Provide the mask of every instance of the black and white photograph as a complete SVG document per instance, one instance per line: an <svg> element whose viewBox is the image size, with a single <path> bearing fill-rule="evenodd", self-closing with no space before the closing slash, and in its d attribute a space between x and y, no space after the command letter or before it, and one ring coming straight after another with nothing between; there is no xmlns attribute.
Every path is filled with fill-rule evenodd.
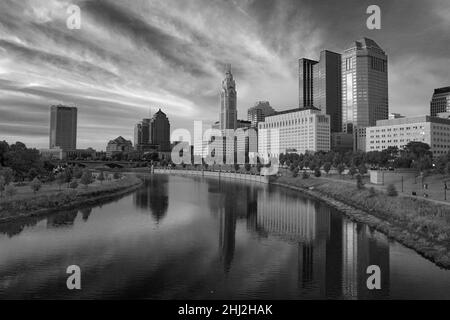
<svg viewBox="0 0 450 320"><path fill-rule="evenodd" d="M0 0L0 300L143 300L153 303L170 301L165 314L186 319L226 318L281 319L278 302L298 303L305 300L450 300L450 0L128 0Z"/></svg>

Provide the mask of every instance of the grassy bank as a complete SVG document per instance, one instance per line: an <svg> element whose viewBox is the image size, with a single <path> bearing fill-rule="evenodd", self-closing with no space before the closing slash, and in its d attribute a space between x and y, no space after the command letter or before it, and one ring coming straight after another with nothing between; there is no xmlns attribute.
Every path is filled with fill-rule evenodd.
<svg viewBox="0 0 450 320"><path fill-rule="evenodd" d="M53 186L47 186L44 192L38 193L21 193L9 199L5 197L0 201L0 222L10 221L16 219L25 217L36 216L59 210L66 210L71 209L80 205L95 205L98 201L124 194L134 190L142 184L142 180L133 175L125 175L123 178L94 184L87 187L80 187L76 189L60 189Z"/></svg>
<svg viewBox="0 0 450 320"><path fill-rule="evenodd" d="M346 183L323 178L312 178L304 179L300 176L295 178L288 174L275 178L273 183L285 186L293 187L331 204L344 212L354 220L366 223L390 237L413 249L442 267L450 268L450 206L437 204L423 200L406 197L390 197L385 192L368 188L358 189L355 184Z"/></svg>

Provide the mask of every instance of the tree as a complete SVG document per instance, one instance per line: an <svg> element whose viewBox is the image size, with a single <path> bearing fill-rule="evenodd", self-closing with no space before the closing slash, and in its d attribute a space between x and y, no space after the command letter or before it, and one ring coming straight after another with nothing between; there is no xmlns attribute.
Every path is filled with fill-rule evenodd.
<svg viewBox="0 0 450 320"><path fill-rule="evenodd" d="M251 169L251 165L247 163L246 165L245 163L245 169L248 173Z"/></svg>
<svg viewBox="0 0 450 320"><path fill-rule="evenodd" d="M362 175L368 174L366 173L368 172L367 168L363 162L358 168L359 173Z"/></svg>
<svg viewBox="0 0 450 320"><path fill-rule="evenodd" d="M305 171L303 171L302 175L302 179L308 179L309 178L309 174Z"/></svg>
<svg viewBox="0 0 450 320"><path fill-rule="evenodd" d="M5 185L7 185L11 182L12 182L14 174L13 170L9 168L0 168L0 176L2 176L5 180Z"/></svg>
<svg viewBox="0 0 450 320"><path fill-rule="evenodd" d="M5 187L5 191L6 195L10 197L14 196L17 192L17 189L12 185L10 184Z"/></svg>
<svg viewBox="0 0 450 320"><path fill-rule="evenodd" d="M394 185L393 184L389 184L387 187L387 195L391 197L395 197L398 196L398 193Z"/></svg>
<svg viewBox="0 0 450 320"><path fill-rule="evenodd" d="M5 190L6 183L5 180L3 176L0 176L0 197L4 196L3 195L3 191Z"/></svg>
<svg viewBox="0 0 450 320"><path fill-rule="evenodd" d="M73 189L77 189L78 187L78 182L76 181L72 181L69 185L70 188Z"/></svg>
<svg viewBox="0 0 450 320"><path fill-rule="evenodd" d="M120 173L116 172L113 174L113 178L116 180L121 178L121 177Z"/></svg>
<svg viewBox="0 0 450 320"><path fill-rule="evenodd" d="M240 167L239 164L236 163L234 166L234 168L235 172L239 171Z"/></svg>
<svg viewBox="0 0 450 320"><path fill-rule="evenodd" d="M79 179L82 177L83 172L79 166L78 165L73 168L73 176L74 178Z"/></svg>
<svg viewBox="0 0 450 320"><path fill-rule="evenodd" d="M42 183L36 176L30 184L30 187L33 191L34 194L36 194L36 192L40 190L42 186Z"/></svg>
<svg viewBox="0 0 450 320"><path fill-rule="evenodd" d="M28 178L31 182L32 181L38 176L38 172L37 172L36 168L31 168L28 172Z"/></svg>
<svg viewBox="0 0 450 320"><path fill-rule="evenodd" d="M59 187L59 190L61 190L61 186L65 183L66 179L64 172L59 172L56 176L56 181Z"/></svg>
<svg viewBox="0 0 450 320"><path fill-rule="evenodd" d="M91 184L93 181L92 173L88 170L85 170L81 178L80 183L82 184L87 188L89 184Z"/></svg>
<svg viewBox="0 0 450 320"><path fill-rule="evenodd" d="M341 174L342 176L342 174L345 169L345 167L343 163L339 163L336 168L340 176Z"/></svg>
<svg viewBox="0 0 450 320"><path fill-rule="evenodd" d="M411 141L404 147L404 151L408 154L411 155L414 160L416 160L426 156L432 157L432 153L430 150L430 146L427 144L422 142L416 141Z"/></svg>
<svg viewBox="0 0 450 320"><path fill-rule="evenodd" d="M328 175L330 170L331 170L331 166L332 166L331 162L326 162L323 167L324 170L327 175Z"/></svg>
<svg viewBox="0 0 450 320"><path fill-rule="evenodd" d="M6 166L7 153L9 152L10 148L7 142L5 141L0 141L0 167L2 166Z"/></svg>
<svg viewBox="0 0 450 320"><path fill-rule="evenodd" d="M361 189L360 190L364 188L364 183L362 177L362 175L361 174L357 174L356 177L356 183L357 189Z"/></svg>
<svg viewBox="0 0 450 320"><path fill-rule="evenodd" d="M105 179L104 173L105 172L101 171L97 178L97 180L99 180L101 184L102 184Z"/></svg>
<svg viewBox="0 0 450 320"><path fill-rule="evenodd" d="M9 150L6 154L5 165L11 168L14 172L16 176L19 180L24 180L27 176L30 170L33 168L40 174L43 170L43 163L40 156L39 151L35 149L27 149L25 145L21 142L17 142L10 146Z"/></svg>
<svg viewBox="0 0 450 320"><path fill-rule="evenodd" d="M353 177L357 172L357 171L356 167L352 165L349 169L348 175L349 174L353 179Z"/></svg>
<svg viewBox="0 0 450 320"><path fill-rule="evenodd" d="M69 187L69 185L72 180L73 174L72 175L72 170L70 168L66 168L64 171L64 176L66 184L67 182L67 187Z"/></svg>
<svg viewBox="0 0 450 320"><path fill-rule="evenodd" d="M321 177L321 171L319 167L316 167L314 171L315 178L316 177Z"/></svg>

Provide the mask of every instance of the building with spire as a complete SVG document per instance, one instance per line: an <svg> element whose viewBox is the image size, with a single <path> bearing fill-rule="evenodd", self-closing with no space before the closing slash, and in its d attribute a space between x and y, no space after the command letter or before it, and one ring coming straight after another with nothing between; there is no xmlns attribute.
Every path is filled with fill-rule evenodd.
<svg viewBox="0 0 450 320"><path fill-rule="evenodd" d="M222 89L220 95L220 130L230 129L235 130L237 127L237 99L236 84L231 71L231 65L227 63L226 69L226 73L225 78L222 82Z"/></svg>

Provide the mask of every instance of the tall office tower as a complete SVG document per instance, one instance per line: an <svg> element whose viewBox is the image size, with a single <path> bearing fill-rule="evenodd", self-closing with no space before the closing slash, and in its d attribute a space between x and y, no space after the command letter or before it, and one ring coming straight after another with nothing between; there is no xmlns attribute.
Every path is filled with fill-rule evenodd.
<svg viewBox="0 0 450 320"><path fill-rule="evenodd" d="M339 132L343 129L341 123L342 119L341 110L342 112L341 81L341 55L337 53L326 50L320 52L320 59L318 63L313 66L313 105L324 113L330 115L331 121L331 132Z"/></svg>
<svg viewBox="0 0 450 320"><path fill-rule="evenodd" d="M230 129L235 130L237 127L237 99L236 86L235 81L231 72L231 65L227 63L226 72L226 76L222 83L222 88L220 96L220 130Z"/></svg>
<svg viewBox="0 0 450 320"><path fill-rule="evenodd" d="M436 89L435 88L430 105L430 115L433 116L437 116L438 114L439 113L450 112L450 87L445 87Z"/></svg>
<svg viewBox="0 0 450 320"><path fill-rule="evenodd" d="M319 62L309 59L303 58L299 60L299 108L309 108L313 106L313 86L314 82L313 79L314 69L314 65Z"/></svg>
<svg viewBox="0 0 450 320"><path fill-rule="evenodd" d="M159 111L155 113L149 124L150 128L150 143L159 146L159 151L166 152L170 151L170 123L165 113L163 113L160 108Z"/></svg>
<svg viewBox="0 0 450 320"><path fill-rule="evenodd" d="M61 105L55 105L51 106L50 119L50 149L59 147L63 150L76 150L77 126L77 107L69 107Z"/></svg>
<svg viewBox="0 0 450 320"><path fill-rule="evenodd" d="M247 116L247 120L251 122L251 126L257 128L259 122L263 122L266 116L269 116L274 114L275 112L268 101L259 101L252 107L248 109Z"/></svg>
<svg viewBox="0 0 450 320"><path fill-rule="evenodd" d="M148 145L150 142L150 123L151 119L143 119L141 122L135 125L134 136L134 144L137 149L138 147L144 145Z"/></svg>
<svg viewBox="0 0 450 320"><path fill-rule="evenodd" d="M362 40L355 41L351 47L344 51L342 55L342 121L343 131L349 133L359 132L359 129L353 129L359 127L362 133L364 127L376 125L376 120L388 119L388 59L386 54L378 45L375 41L364 37Z"/></svg>

